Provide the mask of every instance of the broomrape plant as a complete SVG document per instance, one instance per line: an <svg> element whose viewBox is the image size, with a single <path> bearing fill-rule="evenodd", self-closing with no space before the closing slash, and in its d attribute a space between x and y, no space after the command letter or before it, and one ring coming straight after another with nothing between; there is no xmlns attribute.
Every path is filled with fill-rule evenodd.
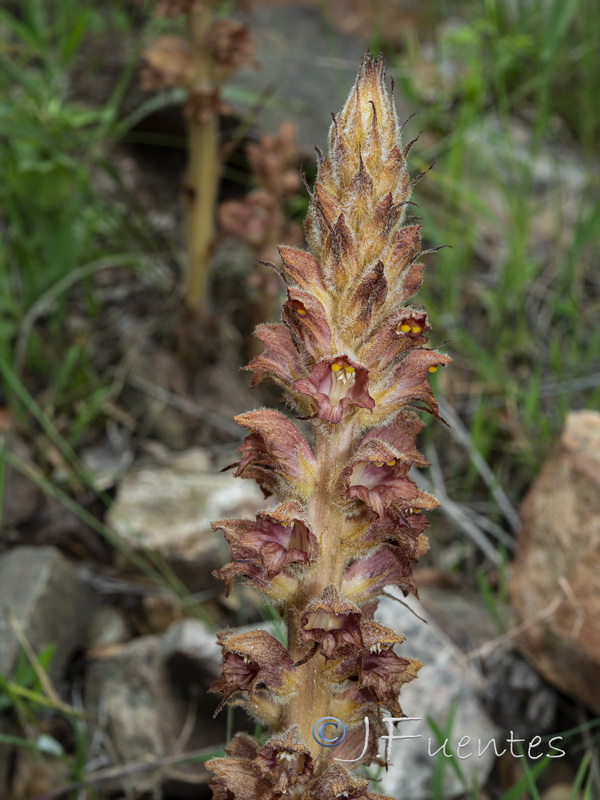
<svg viewBox="0 0 600 800"><path fill-rule="evenodd" d="M384 797L368 791L367 781L343 767L340 759L353 759L363 750L364 718L368 716L373 734L362 764L375 762L384 708L397 717L404 716L397 698L402 685L414 679L421 663L393 651L404 637L373 620L379 597L387 585L398 585L405 594L417 592L412 574L415 563L427 551L425 512L439 505L432 496L420 490L408 475L411 466L427 466L416 447L416 438L423 426L414 409L425 409L438 419L438 408L427 377L451 358L427 347L429 325L424 310L409 301L420 288L422 271L420 225L406 224L405 213L413 183L405 167L411 141L403 149L393 100L387 89L383 61L366 55L346 104L331 124L328 157L318 153L318 174L305 225L310 252L284 246L279 248L282 264L278 269L288 285L281 324L259 325L256 334L266 349L248 364L255 384L269 376L283 388L290 403L311 423L315 437L312 447L288 417L267 408L240 415L235 420L249 432L241 445L236 475L255 480L266 495L278 495L282 503L250 520L225 520L213 524L224 531L233 559L218 572L229 590L238 575L257 587L280 608L287 627L287 648L265 631L221 632L222 674L212 688L227 702L241 707L276 732L264 745L239 732L227 748L229 757L210 760L213 796L218 800L267 800L277 798L373 800ZM349 735L336 749L320 746L312 734L314 724L329 716L344 721Z"/></svg>

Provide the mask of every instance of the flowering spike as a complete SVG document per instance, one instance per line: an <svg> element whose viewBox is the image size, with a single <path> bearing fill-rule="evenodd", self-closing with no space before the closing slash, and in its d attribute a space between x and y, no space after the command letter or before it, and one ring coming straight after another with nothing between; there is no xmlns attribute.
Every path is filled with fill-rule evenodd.
<svg viewBox="0 0 600 800"><path fill-rule="evenodd" d="M420 490L409 474L411 468L428 466L415 443L423 424L415 411L424 410L439 419L439 409L429 382L432 373L451 359L427 346L430 327L425 311L410 300L420 289L422 275L420 226L405 224L412 184L405 161L412 142L403 147L393 101L387 90L383 62L367 54L346 104L330 125L328 156L318 155L318 173L305 224L310 252L281 246L281 271L288 285L281 324L259 326L256 333L266 349L249 364L254 384L268 376L284 388L289 401L314 429L312 448L292 422L276 411L260 410L235 418L249 433L241 446L237 475L255 479L266 494L276 493L286 502L251 519L218 522L231 549L231 561L217 573L230 588L233 578L241 576L282 606L287 626L286 647L262 632L222 635L223 674L213 688L277 730L263 748L242 738L234 741L229 758L209 761L216 800L292 796L298 800L387 800L368 791L367 783L333 761L334 757L355 760L362 750L361 724L368 715L375 736L382 730L382 709L402 717L398 696L402 685L415 678L421 663L395 653L404 638L371 619L386 585L417 594L412 568L428 549L426 512L438 505L434 497ZM314 723L332 715L344 721L349 734L337 751L319 746L312 734ZM368 764L377 757L376 742L368 744L361 761Z"/></svg>

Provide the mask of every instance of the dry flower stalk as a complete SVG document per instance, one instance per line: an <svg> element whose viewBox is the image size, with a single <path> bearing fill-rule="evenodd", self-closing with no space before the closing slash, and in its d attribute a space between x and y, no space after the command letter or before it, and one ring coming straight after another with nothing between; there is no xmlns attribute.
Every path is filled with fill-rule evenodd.
<svg viewBox="0 0 600 800"><path fill-rule="evenodd" d="M221 87L236 69L252 61L253 46L247 27L233 20L215 19L215 10L220 0L159 0L157 13L171 17L186 14L188 39L176 36L163 36L143 53L145 64L141 72L141 85L146 91L183 87L189 91L185 111L188 122L188 166L186 179L188 263L184 296L186 305L202 316L206 313L211 254L215 231L215 213L220 175L219 112L224 110L221 98Z"/></svg>
<svg viewBox="0 0 600 800"><path fill-rule="evenodd" d="M275 410L261 409L235 418L249 432L241 446L236 475L256 480L266 495L277 494L283 503L251 520L227 520L213 524L225 533L233 559L218 572L229 588L237 576L253 584L280 607L289 632L287 649L266 632L222 632L223 672L213 688L225 701L243 707L276 733L263 745L241 733L228 746L229 757L208 762L216 800L266 800L273 798L376 800L364 780L333 759L353 759L362 751L364 717L369 717L373 734L363 764L375 760L383 710L402 716L397 694L403 684L413 679L422 664L393 652L403 637L372 620L378 599L386 585L398 585L404 593L417 592L411 571L427 548L425 512L439 505L407 476L411 467L427 465L415 446L422 424L414 409L425 409L438 419L438 409L427 376L451 359L427 346L429 326L424 310L409 301L421 287L420 226L406 223L405 213L413 183L405 167L412 141L402 149L394 104L386 86L383 62L366 55L348 101L331 126L328 157L319 156L319 170L305 225L310 252L280 246L281 273L288 285L281 324L260 325L256 332L266 349L249 364L254 384L269 376L284 389L289 400L314 427L313 447L290 420ZM348 728L348 738L336 748L321 747L312 736L314 722L328 716L339 718Z"/></svg>

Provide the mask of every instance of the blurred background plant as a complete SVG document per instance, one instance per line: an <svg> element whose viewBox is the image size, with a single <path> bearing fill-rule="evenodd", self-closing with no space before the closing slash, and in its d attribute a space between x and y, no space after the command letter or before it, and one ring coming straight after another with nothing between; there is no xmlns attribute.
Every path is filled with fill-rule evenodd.
<svg viewBox="0 0 600 800"><path fill-rule="evenodd" d="M224 16L229 15L234 4L211 0L199 3L192 0L158 0L157 11L159 16L184 17L186 36L167 35L157 39L143 54L145 65L141 72L142 88L147 91L177 88L185 89L184 113L187 120L188 165L184 188L187 217L186 229L187 261L185 276L184 303L198 318L205 320L210 309L209 282L214 245L216 208L222 169L221 144L219 138L219 114L227 111L222 98L223 85L238 68L253 62L254 47L248 27Z"/></svg>

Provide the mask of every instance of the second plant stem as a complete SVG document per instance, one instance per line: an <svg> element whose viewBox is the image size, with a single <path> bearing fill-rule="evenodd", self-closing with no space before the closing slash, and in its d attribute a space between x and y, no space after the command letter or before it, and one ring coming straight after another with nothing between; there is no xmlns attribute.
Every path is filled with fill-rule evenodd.
<svg viewBox="0 0 600 800"><path fill-rule="evenodd" d="M209 108L205 114L190 114L188 126L188 168L186 182L187 212L188 265L185 289L185 303L203 317L208 309L207 295L212 245L215 231L214 223L219 177L218 113L216 108ZM210 104L213 93L217 91L213 75L214 67L207 41L212 23L212 13L209 5L188 13L188 28L196 62L196 85Z"/></svg>

